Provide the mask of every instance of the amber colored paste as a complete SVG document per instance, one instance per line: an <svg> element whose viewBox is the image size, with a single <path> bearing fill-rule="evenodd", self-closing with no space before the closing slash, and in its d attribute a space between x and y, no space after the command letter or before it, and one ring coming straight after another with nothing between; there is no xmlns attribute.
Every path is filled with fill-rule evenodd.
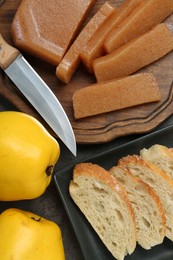
<svg viewBox="0 0 173 260"><path fill-rule="evenodd" d="M68 48L82 24L88 12L91 8L95 0L57 0L23 0L20 5L13 20L11 28L11 33L12 39L14 43L17 48L35 56L52 64L58 65Z"/></svg>
<svg viewBox="0 0 173 260"><path fill-rule="evenodd" d="M112 52L111 53L97 59L93 62L94 72L98 82L126 76L127 76L137 71L147 65L157 60L173 50L173 34L167 27L164 23L161 23L153 28L153 29L132 40L126 44Z"/></svg>
<svg viewBox="0 0 173 260"><path fill-rule="evenodd" d="M104 42L104 47L107 53L109 53L131 40L144 33L161 22L168 16L173 12L173 0L145 0L133 10L134 11L115 28L108 34Z"/></svg>
<svg viewBox="0 0 173 260"><path fill-rule="evenodd" d="M99 114L121 109L130 107L146 103L157 101L161 99L159 88L155 79L153 75L148 73L142 73L134 75L122 78L122 79L99 83L93 84L86 87L80 89L74 93L73 97L73 101L74 115L76 119L82 118Z"/></svg>
<svg viewBox="0 0 173 260"><path fill-rule="evenodd" d="M104 41L109 32L110 32L115 28L116 28L118 24L122 21L131 13L134 8L140 4L143 0L126 0L120 7L116 9L116 10L100 27L94 35L89 41L81 53L81 58L84 65L85 65L89 72L93 72L93 68L92 66L93 60L101 56L106 53L105 52L103 46Z"/></svg>
<svg viewBox="0 0 173 260"><path fill-rule="evenodd" d="M63 58L56 70L56 74L59 79L65 83L68 83L71 79L74 73L79 65L81 61L80 57L80 53L81 53L88 42L94 35L102 24L108 19L115 9L115 8L110 5L109 3L105 3L96 13L90 20L80 33Z"/></svg>

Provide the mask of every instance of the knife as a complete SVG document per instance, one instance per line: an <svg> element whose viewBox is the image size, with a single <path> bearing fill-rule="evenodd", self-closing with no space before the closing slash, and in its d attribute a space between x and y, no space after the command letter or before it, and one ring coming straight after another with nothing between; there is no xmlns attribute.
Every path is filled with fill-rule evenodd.
<svg viewBox="0 0 173 260"><path fill-rule="evenodd" d="M74 133L72 127L66 114L60 103L54 94L46 84L30 65L17 49L8 44L3 38L0 33L0 66L5 72L22 93L39 113L48 124L73 154L76 157L76 142Z"/></svg>

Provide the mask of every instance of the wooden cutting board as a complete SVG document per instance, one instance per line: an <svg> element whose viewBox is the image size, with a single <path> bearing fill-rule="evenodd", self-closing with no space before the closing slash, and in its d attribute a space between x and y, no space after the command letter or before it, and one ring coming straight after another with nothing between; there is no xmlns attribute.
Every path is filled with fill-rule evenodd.
<svg viewBox="0 0 173 260"><path fill-rule="evenodd" d="M145 133L152 130L171 115L172 115L173 111L173 52L140 71L152 72L155 76L159 84L162 97L161 102L143 105L108 113L101 115L83 119L75 120L73 115L72 98L73 93L78 89L96 82L95 77L87 72L85 68L81 65L68 85L64 84L57 79L55 75L55 67L54 67L24 53L23 54L28 61L39 74L52 90L60 101L70 120L78 143L89 144L107 142L121 136L138 133ZM48 127L43 120L34 109L20 93L7 77L1 69L0 74L0 94L3 96L16 106L19 110L27 113L35 117ZM10 33L10 29L11 23L16 11L20 4L21 0L7 0L0 6L0 31L5 39L11 44ZM88 20L96 12L105 1L100 0L97 1L89 15ZM173 14L165 21L173 32ZM113 0L108 1L113 5L118 6L124 1L122 0L117 1Z"/></svg>

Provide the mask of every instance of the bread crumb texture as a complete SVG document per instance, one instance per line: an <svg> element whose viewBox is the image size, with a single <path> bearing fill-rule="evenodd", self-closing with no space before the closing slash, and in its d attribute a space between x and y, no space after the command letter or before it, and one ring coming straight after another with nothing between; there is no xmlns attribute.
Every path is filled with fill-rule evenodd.
<svg viewBox="0 0 173 260"><path fill-rule="evenodd" d="M136 246L136 227L134 213L132 209L131 204L128 197L126 192L122 185L118 182L105 170L101 167L97 165L89 163L83 163L76 166L73 173L73 179L70 184L69 190L70 194L74 201L79 207L99 236L103 242L112 254L116 259L124 259L124 256L133 252Z"/></svg>

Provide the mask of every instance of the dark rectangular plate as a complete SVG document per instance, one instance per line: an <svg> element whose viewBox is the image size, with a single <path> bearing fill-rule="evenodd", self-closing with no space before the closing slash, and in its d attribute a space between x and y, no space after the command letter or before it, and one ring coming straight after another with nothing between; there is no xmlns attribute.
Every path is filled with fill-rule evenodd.
<svg viewBox="0 0 173 260"><path fill-rule="evenodd" d="M77 238L84 256L85 260L112 260L114 259L95 232L84 216L77 207L74 203L70 197L68 190L69 185L71 178L74 165L55 174L54 178L56 186L63 202L64 206ZM156 143L164 145L168 147L173 147L173 125L152 133L138 139L130 142L126 144L115 148L101 154L88 161L98 164L106 169L109 169L116 164L119 159L124 156L131 154L139 154L140 149L149 147ZM149 250L144 250L138 244L133 254L124 258L127 260L149 260L168 260L173 259L173 242L165 238L164 242L160 245L156 246Z"/></svg>

